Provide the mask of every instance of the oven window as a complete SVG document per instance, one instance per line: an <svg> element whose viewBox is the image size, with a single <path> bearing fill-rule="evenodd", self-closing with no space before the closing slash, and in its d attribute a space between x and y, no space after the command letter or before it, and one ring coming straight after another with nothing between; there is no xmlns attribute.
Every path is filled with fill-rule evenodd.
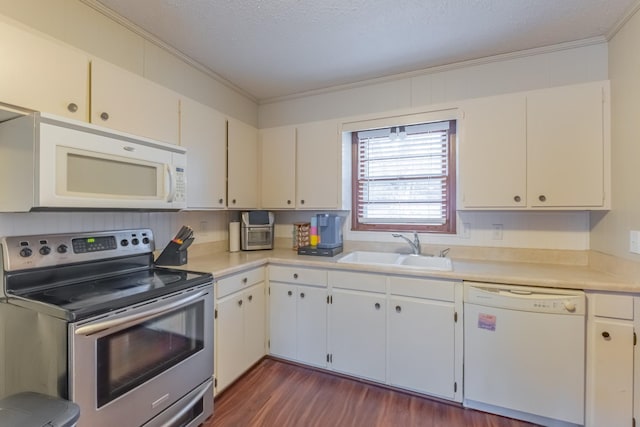
<svg viewBox="0 0 640 427"><path fill-rule="evenodd" d="M97 363L98 367L97 402L100 407L176 365L204 348L204 303L202 301L181 309L98 339L97 346Z"/></svg>

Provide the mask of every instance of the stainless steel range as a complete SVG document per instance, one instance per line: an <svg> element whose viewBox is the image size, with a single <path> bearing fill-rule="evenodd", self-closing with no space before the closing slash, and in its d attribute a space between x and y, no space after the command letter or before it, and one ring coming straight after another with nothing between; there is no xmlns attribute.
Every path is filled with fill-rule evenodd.
<svg viewBox="0 0 640 427"><path fill-rule="evenodd" d="M153 263L154 239L150 229L105 232L6 237L2 239L2 286L5 298L0 305L0 350L3 357L0 366L0 397L23 391L36 391L72 400L82 408L78 427L197 426L213 413L213 279L211 274L156 267Z"/></svg>

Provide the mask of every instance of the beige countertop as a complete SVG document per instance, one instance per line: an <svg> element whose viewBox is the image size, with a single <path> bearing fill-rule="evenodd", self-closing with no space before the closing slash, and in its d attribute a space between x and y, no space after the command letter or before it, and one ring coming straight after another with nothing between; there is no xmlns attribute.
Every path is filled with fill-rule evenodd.
<svg viewBox="0 0 640 427"><path fill-rule="evenodd" d="M180 267L188 270L212 272L217 278L270 263L331 269L335 269L426 277L508 284L619 292L640 293L640 285L610 274L605 273L585 266L574 266L518 262L484 261L453 259L453 271L418 270L397 266L385 266L339 263L335 261L347 253L340 254L334 257L303 256L297 255L293 250L277 249L266 251L236 252L232 253L224 252L200 253L190 258L187 265Z"/></svg>

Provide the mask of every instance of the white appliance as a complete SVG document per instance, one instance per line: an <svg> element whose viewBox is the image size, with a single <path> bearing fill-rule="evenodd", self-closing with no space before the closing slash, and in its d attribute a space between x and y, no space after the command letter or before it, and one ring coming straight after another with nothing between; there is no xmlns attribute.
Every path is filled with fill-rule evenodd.
<svg viewBox="0 0 640 427"><path fill-rule="evenodd" d="M464 291L464 406L548 426L576 426L584 424L585 374L585 295L580 291L465 282Z"/></svg>
<svg viewBox="0 0 640 427"><path fill-rule="evenodd" d="M49 209L107 209L178 210L186 207L186 150L181 147L136 136L68 119L40 113L34 113L0 123L0 211L20 212Z"/></svg>

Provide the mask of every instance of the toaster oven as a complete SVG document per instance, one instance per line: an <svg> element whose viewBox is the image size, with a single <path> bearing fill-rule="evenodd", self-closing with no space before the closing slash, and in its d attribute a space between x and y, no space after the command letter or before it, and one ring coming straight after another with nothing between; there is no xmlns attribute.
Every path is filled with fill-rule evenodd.
<svg viewBox="0 0 640 427"><path fill-rule="evenodd" d="M243 212L241 216L241 249L246 251L253 250L258 250L273 249L274 235L274 226L275 218L273 212L265 211L253 211Z"/></svg>

